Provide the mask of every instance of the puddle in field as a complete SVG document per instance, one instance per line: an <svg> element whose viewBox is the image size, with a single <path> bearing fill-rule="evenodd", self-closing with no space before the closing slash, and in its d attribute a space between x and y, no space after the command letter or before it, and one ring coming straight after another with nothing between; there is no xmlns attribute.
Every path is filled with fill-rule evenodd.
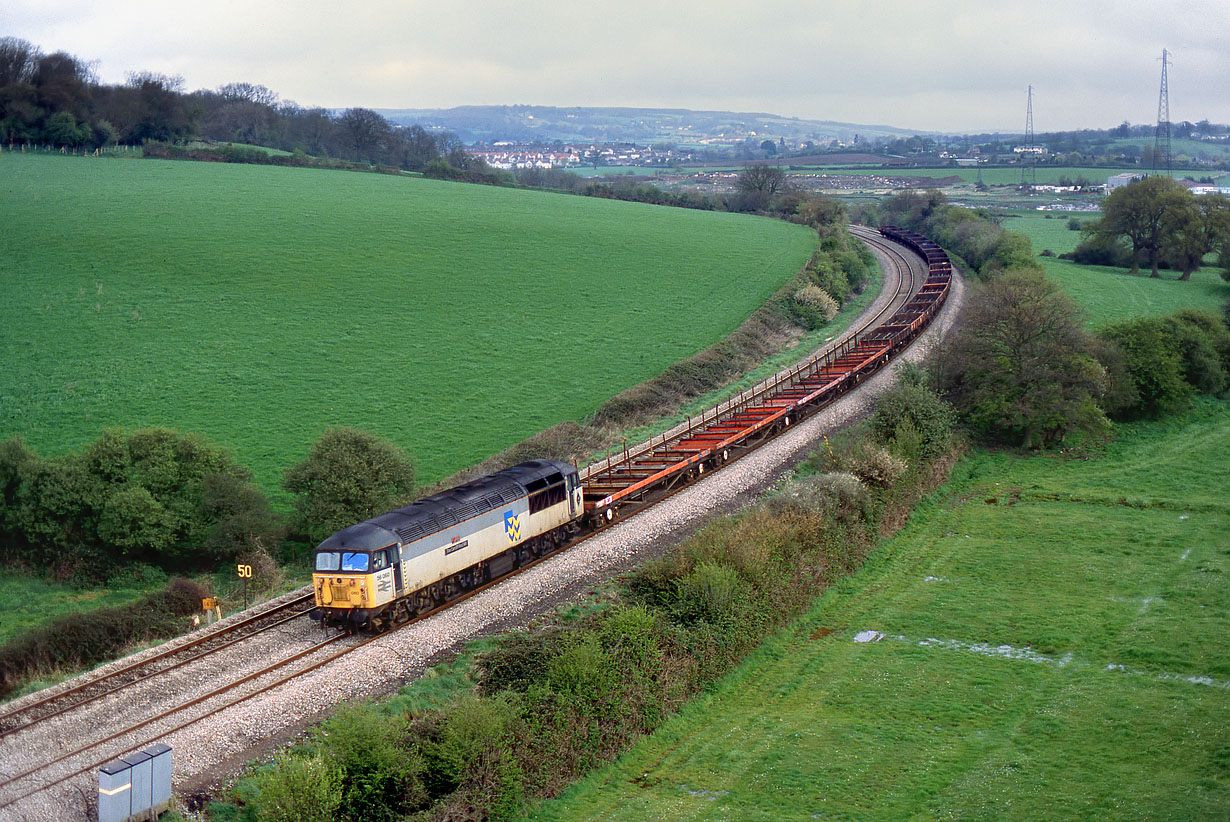
<svg viewBox="0 0 1230 822"><path fill-rule="evenodd" d="M994 646L987 643L973 643L950 639L927 638L918 640L899 635L886 635L874 630L864 630L855 635L854 641L862 643L876 642L886 638L920 647L969 652L985 656L1053 665L1060 668L1070 665L1083 670L1090 670L1090 664L1074 661L1074 654L1069 652L1060 657L1049 656L1039 653L1028 647L1021 648L1004 644ZM1230 681L1216 679L1206 675L1151 671L1129 668L1119 663L1109 663L1099 670L1151 678L1161 681L1171 681L1230 690ZM1145 599L1146 604L1163 600L1150 597Z"/></svg>
<svg viewBox="0 0 1230 822"><path fill-rule="evenodd" d="M1207 676L1179 674L1166 672L1150 672L1128 668L1122 664L1112 663L1106 666L1105 671L1119 672L1136 676L1144 676L1163 681L1179 681L1193 684L1226 689L1230 689L1230 681L1217 680Z"/></svg>

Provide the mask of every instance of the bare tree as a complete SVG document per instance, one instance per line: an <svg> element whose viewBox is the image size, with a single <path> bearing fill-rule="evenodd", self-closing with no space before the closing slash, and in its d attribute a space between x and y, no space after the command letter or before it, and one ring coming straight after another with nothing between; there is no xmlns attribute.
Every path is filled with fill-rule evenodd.
<svg viewBox="0 0 1230 822"><path fill-rule="evenodd" d="M253 103L264 106L272 107L276 105L278 100L278 94L262 85L241 82L225 84L218 89L219 95L229 102L242 102Z"/></svg>
<svg viewBox="0 0 1230 822"><path fill-rule="evenodd" d="M7 36L0 39L0 88L19 83L31 83L37 66L43 55L37 47L23 39Z"/></svg>
<svg viewBox="0 0 1230 822"><path fill-rule="evenodd" d="M759 193L771 197L785 186L786 176L781 168L763 163L758 163L746 167L739 175L737 181L738 190L745 193Z"/></svg>
<svg viewBox="0 0 1230 822"><path fill-rule="evenodd" d="M388 121L376 112L363 108L352 108L345 111L337 120L338 125L342 127L350 145L358 158L371 162L377 161L380 152L392 131Z"/></svg>

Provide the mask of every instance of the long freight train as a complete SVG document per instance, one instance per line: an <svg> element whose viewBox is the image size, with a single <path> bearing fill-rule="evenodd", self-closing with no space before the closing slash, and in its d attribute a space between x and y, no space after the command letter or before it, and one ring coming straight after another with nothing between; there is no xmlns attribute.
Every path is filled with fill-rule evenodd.
<svg viewBox="0 0 1230 822"><path fill-rule="evenodd" d="M577 468L564 462L539 460L523 463L343 529L322 542L316 549L313 579L316 606L311 617L349 631L384 631L563 546L584 531L600 528L613 520L619 507L635 510L747 450L844 393L907 346L935 316L946 296L953 272L945 251L922 235L886 226L880 234L912 249L929 264L927 281L889 320L858 335L840 357L817 361L800 381L806 388L792 387L762 401L761 410L748 405L713 432L692 431L637 459L653 466L638 472L631 457L583 480ZM612 475L623 475L621 492L609 488Z"/></svg>

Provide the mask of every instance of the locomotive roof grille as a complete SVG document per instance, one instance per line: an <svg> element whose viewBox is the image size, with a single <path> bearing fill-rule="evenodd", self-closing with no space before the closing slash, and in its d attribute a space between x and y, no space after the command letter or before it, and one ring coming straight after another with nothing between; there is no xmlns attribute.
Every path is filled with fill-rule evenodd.
<svg viewBox="0 0 1230 822"><path fill-rule="evenodd" d="M530 486L538 489L564 481L566 475L576 475L576 468L566 463L536 459L439 493L341 530L320 544L321 550L372 550L386 546L395 537L404 545L457 525L479 515L515 502L528 496Z"/></svg>
<svg viewBox="0 0 1230 822"><path fill-rule="evenodd" d="M396 529L397 535L402 543L408 543L420 538L426 534L420 522L416 522L411 525Z"/></svg>

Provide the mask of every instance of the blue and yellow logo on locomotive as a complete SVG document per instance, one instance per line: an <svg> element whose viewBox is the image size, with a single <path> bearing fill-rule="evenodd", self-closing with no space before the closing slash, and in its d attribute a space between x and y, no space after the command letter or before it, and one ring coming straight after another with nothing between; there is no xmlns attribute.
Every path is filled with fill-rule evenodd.
<svg viewBox="0 0 1230 822"><path fill-rule="evenodd" d="M515 543L519 538L519 518L511 509L504 514L505 529L509 539L510 543Z"/></svg>

